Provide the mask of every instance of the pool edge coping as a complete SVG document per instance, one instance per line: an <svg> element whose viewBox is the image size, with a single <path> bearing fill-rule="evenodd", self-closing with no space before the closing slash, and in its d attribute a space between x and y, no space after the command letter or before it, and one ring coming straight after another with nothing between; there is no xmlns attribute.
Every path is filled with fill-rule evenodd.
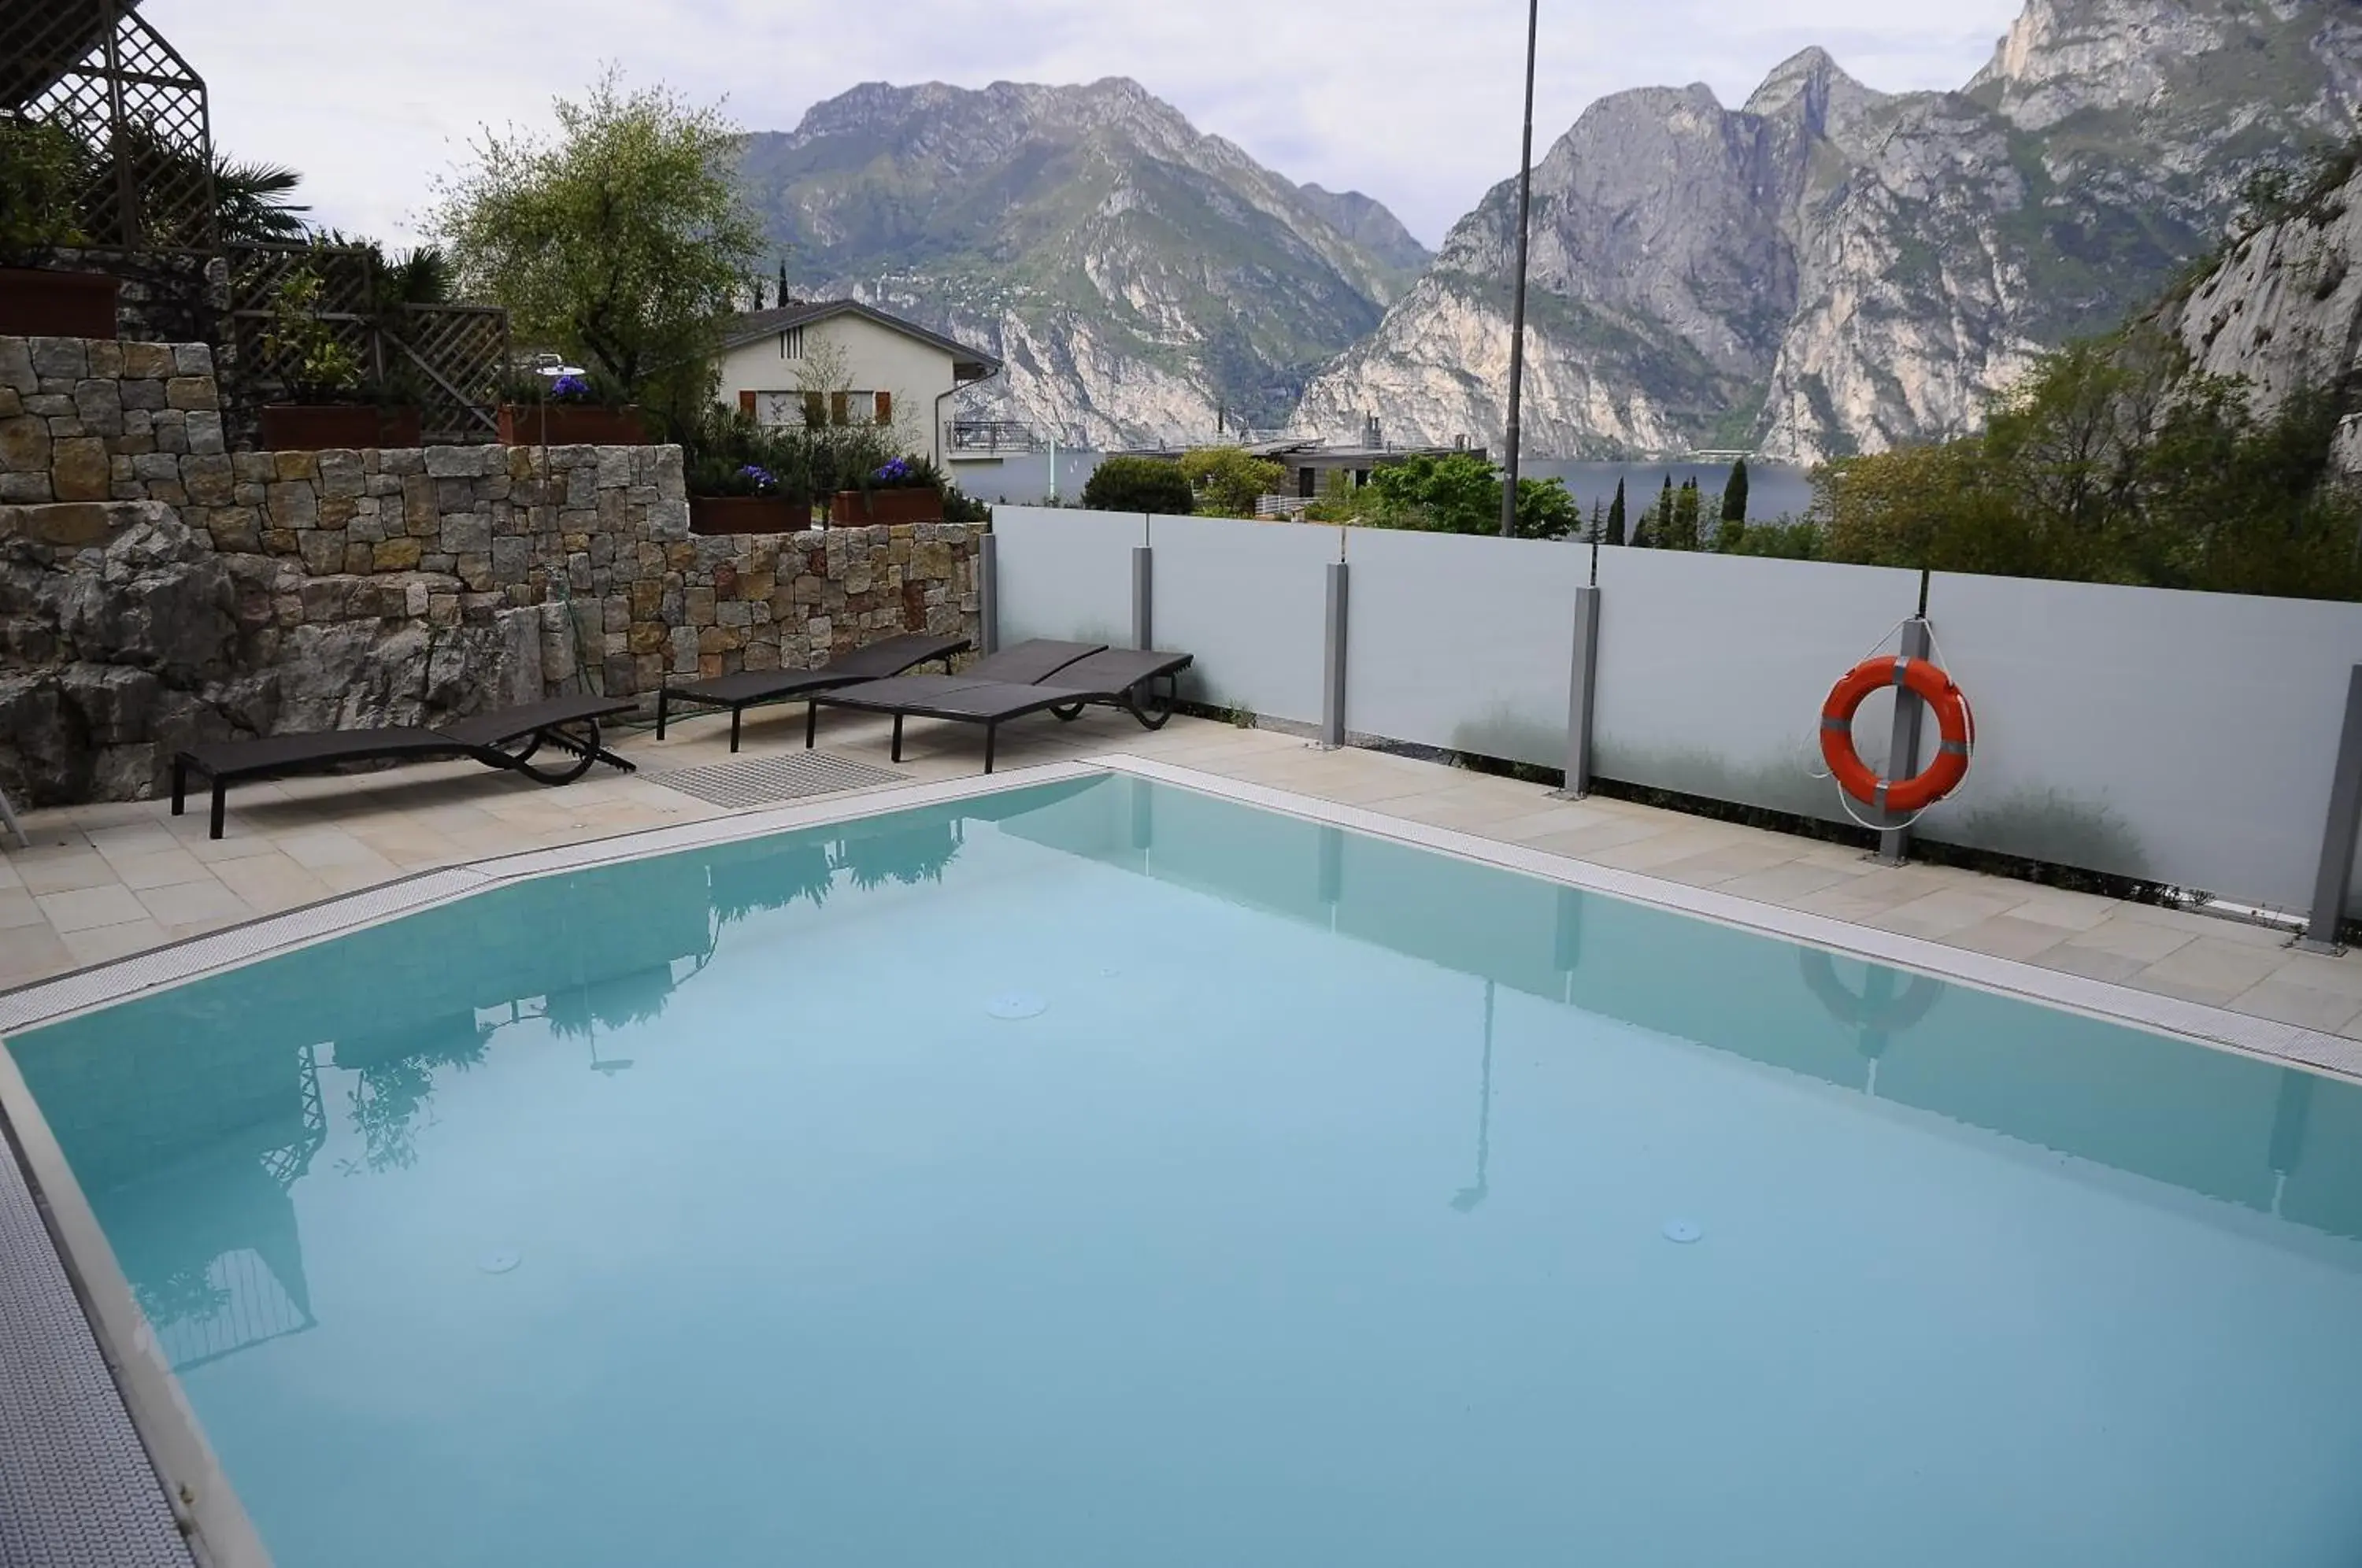
<svg viewBox="0 0 2362 1568"><path fill-rule="evenodd" d="M61 1254L171 1507L193 1521L188 1542L205 1568L267 1568L271 1560L137 1303L114 1252L7 1048L10 1036L522 881L1109 773L1135 777L1785 941L1928 973L1938 978L2216 1049L2362 1082L2362 1042L1703 888L1126 753L1111 753L982 775L873 788L443 867L0 993L0 1119L17 1137L34 1196L50 1216Z"/></svg>
<svg viewBox="0 0 2362 1568"><path fill-rule="evenodd" d="M2362 1042L1943 943L1599 864L1521 845L1387 814L1381 807L1350 805L1142 757L1116 755L1088 759L1107 769L1169 784L1564 885L1860 959L1926 972L1940 979L2238 1055L2362 1083Z"/></svg>

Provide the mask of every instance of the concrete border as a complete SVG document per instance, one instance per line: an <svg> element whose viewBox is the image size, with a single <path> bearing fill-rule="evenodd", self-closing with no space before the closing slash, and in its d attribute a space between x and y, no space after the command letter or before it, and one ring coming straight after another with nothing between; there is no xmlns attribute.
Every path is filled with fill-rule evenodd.
<svg viewBox="0 0 2362 1568"><path fill-rule="evenodd" d="M1574 887L1860 958L1927 973L1938 978L2215 1048L2362 1081L2362 1042L1991 955L1920 938L1606 867L1458 831L1388 816L1377 809L1349 806L1142 758L1112 755L1090 759L1102 767Z"/></svg>

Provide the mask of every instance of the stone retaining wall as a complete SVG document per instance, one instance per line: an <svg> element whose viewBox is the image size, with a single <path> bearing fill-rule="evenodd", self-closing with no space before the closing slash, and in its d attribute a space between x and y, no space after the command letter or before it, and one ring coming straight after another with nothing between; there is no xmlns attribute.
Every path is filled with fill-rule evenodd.
<svg viewBox="0 0 2362 1568"><path fill-rule="evenodd" d="M949 524L723 537L691 536L679 447L502 447L229 454L223 450L216 392L204 348L0 337L0 784L23 803L138 797L160 787L172 751L195 740L337 725L428 723L569 690L647 696L667 679L811 664L894 630L977 634L978 527Z"/></svg>

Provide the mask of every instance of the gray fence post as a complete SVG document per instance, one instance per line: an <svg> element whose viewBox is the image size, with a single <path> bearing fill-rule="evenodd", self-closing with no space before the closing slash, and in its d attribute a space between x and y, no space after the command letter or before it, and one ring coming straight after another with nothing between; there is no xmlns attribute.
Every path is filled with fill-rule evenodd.
<svg viewBox="0 0 2362 1568"><path fill-rule="evenodd" d="M1913 691L1898 683L1894 689L1894 703L1886 778L1897 783L1917 772L1926 702ZM1900 657L1906 659L1927 659L1933 647L1929 626L1924 616L1905 622L1902 629ZM1881 832L1877 858L1882 865L1901 865L1908 855L1910 834L1908 826L1888 826Z"/></svg>
<svg viewBox="0 0 2362 1568"><path fill-rule="evenodd" d="M979 538L978 583L980 627L977 650L983 654L997 652L999 646L998 624L999 597L997 536L988 530Z"/></svg>
<svg viewBox="0 0 2362 1568"><path fill-rule="evenodd" d="M2347 902L2358 833L2362 833L2362 665L2352 669L2310 919L2300 946L2312 952L2339 952L2338 937Z"/></svg>
<svg viewBox="0 0 2362 1568"><path fill-rule="evenodd" d="M4 790L0 790L0 827L5 827L8 834L14 837L19 847L30 849L31 842L17 818Z"/></svg>
<svg viewBox="0 0 2362 1568"><path fill-rule="evenodd" d="M1132 548L1132 627L1134 646L1137 649L1147 650L1153 648L1153 547L1142 545Z"/></svg>
<svg viewBox="0 0 2362 1568"><path fill-rule="evenodd" d="M1344 561L1328 564L1326 591L1326 630L1324 657L1323 713L1319 744L1323 750L1341 749L1345 743L1346 663L1349 568Z"/></svg>
<svg viewBox="0 0 2362 1568"><path fill-rule="evenodd" d="M1592 779L1592 745L1601 590L1595 583L1576 588L1565 775L1562 789L1553 793L1556 798L1579 801L1589 794Z"/></svg>

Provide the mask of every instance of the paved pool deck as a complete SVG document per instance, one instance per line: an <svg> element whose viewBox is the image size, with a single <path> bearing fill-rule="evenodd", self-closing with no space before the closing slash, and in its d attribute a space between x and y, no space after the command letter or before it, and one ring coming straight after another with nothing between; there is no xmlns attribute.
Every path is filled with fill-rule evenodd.
<svg viewBox="0 0 2362 1568"><path fill-rule="evenodd" d="M1935 866L1882 867L1855 848L1615 800L1554 801L1546 788L1359 748L1323 753L1297 736L1182 717L1153 734L1114 711L1094 709L1075 723L1020 723L1002 734L1001 768L1120 752L1461 833L2352 1039L2362 1039L2362 958L2297 952L2284 931ZM0 850L0 992L439 867L732 814L663 782L668 772L802 752L802 708L755 710L738 759L728 754L726 718L690 718L659 742L645 731L612 742L641 772L629 776L601 767L577 785L551 790L464 762L233 788L226 838L207 840L202 799L176 819L162 801L34 812L25 817L33 847ZM904 763L888 762L887 721L833 711L822 718L821 752L925 781L980 772L980 733L973 727L911 721Z"/></svg>

